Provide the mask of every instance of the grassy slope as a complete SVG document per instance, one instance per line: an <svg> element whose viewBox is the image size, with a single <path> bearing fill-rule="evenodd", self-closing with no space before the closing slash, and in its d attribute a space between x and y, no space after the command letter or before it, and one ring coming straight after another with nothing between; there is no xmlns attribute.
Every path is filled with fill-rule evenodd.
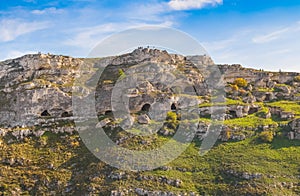
<svg viewBox="0 0 300 196"><path fill-rule="evenodd" d="M76 135L64 137L51 134L46 134L40 140L30 139L24 142L8 144L2 141L0 153L1 157L12 158L22 158L31 162L22 166L17 164L13 166L5 164L0 164L1 177L0 186L3 193L11 194L18 190L33 188L26 194L39 194L51 191L56 191L61 193L67 190L67 183L72 181L72 186L77 188L69 192L74 194L84 193L92 187L96 190L105 195L112 189L122 188L139 187L151 190L167 190L177 192L183 191L187 192L192 191L198 192L203 194L232 195L254 194L265 195L295 195L300 194L300 191L296 185L299 183L300 149L300 141L290 141L279 136L274 139L272 143L261 143L255 136L244 141L236 142L218 143L209 153L204 156L199 156L199 143L192 143L186 151L179 157L168 165L173 169L167 171L159 170L138 173L129 173L128 179L114 181L104 176L111 171L116 171L116 169L110 167L99 161L89 152L85 148L83 144L77 143L80 139ZM137 175L158 176L165 176L170 179L181 179L183 182L180 188L175 187L160 183L151 181L140 181L136 180ZM238 173L248 172L249 173L259 173L263 175L262 178L248 181L236 176L226 174L227 170L232 170ZM294 188L289 189L285 188L277 188L282 182L294 184ZM51 163L54 168L48 168Z"/></svg>

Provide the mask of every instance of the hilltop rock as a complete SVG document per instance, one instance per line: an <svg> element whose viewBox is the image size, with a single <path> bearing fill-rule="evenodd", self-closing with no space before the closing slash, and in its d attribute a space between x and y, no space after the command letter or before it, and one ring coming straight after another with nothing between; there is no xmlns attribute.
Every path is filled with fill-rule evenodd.
<svg viewBox="0 0 300 196"><path fill-rule="evenodd" d="M106 67L98 81L95 96L95 106L98 116L107 115L116 111L131 113L122 120L123 127L131 127L135 121L142 124L147 124L152 119L161 116L171 110L176 112L186 108L194 107L200 104L210 102L211 90L205 79L212 77L210 67L213 63L212 59L207 55L190 56L186 57L155 49L139 48L130 53L118 56L98 59L78 59L70 57L45 54L38 54L26 55L22 57L0 62L0 123L3 129L23 128L13 132L14 137L21 139L30 135L37 135L32 127L38 126L43 127L60 126L68 132L74 132L62 124L74 120L72 108L72 90L74 78L79 75L79 67L84 64L87 70ZM226 105L226 119L241 118L256 112L260 109L252 106L254 102L267 102L279 100L299 100L300 84L293 80L299 73L280 73L244 68L240 65L218 65L225 83L226 98L238 100L243 103ZM270 113L263 118L269 118L273 115L277 115L282 119L291 121L294 117L294 113L283 111L274 111L277 109L271 109ZM241 77L247 80L249 86L233 91L231 85L235 79ZM210 107L200 107L196 113L203 117L208 117L212 115ZM100 122L99 126L113 125L113 118ZM122 108L122 101L128 101L128 108ZM172 131L164 130L164 134L174 133ZM152 111L161 111L156 114ZM117 101L120 97L121 102Z"/></svg>

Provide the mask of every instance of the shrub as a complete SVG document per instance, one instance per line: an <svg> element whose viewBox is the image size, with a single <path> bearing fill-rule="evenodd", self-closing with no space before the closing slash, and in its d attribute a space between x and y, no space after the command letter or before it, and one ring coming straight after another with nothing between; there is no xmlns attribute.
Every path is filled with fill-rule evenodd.
<svg viewBox="0 0 300 196"><path fill-rule="evenodd" d="M81 144L77 141L72 141L71 144L72 147L75 148L79 147L80 145Z"/></svg>
<svg viewBox="0 0 300 196"><path fill-rule="evenodd" d="M294 81L299 82L300 82L300 74L298 77L297 75L294 79Z"/></svg>
<svg viewBox="0 0 300 196"><path fill-rule="evenodd" d="M121 69L119 69L119 77L122 79L126 76L124 71Z"/></svg>
<svg viewBox="0 0 300 196"><path fill-rule="evenodd" d="M167 114L167 120L172 122L176 122L177 120L177 114L175 112L169 111Z"/></svg>
<svg viewBox="0 0 300 196"><path fill-rule="evenodd" d="M274 136L272 131L264 131L260 133L259 138L264 142L272 142Z"/></svg>
<svg viewBox="0 0 300 196"><path fill-rule="evenodd" d="M231 85L232 90L234 91L238 91L239 89L239 87L235 84L233 85Z"/></svg>
<svg viewBox="0 0 300 196"><path fill-rule="evenodd" d="M231 133L230 131L226 130L225 135L226 140L229 140L230 139L232 134Z"/></svg>
<svg viewBox="0 0 300 196"><path fill-rule="evenodd" d="M257 116L261 118L269 118L270 116L270 112L268 107L262 107L260 111L256 113L256 117Z"/></svg>
<svg viewBox="0 0 300 196"><path fill-rule="evenodd" d="M167 114L167 119L166 117L167 121L167 127L171 129L175 130L178 124L177 115L175 112L169 111Z"/></svg>
<svg viewBox="0 0 300 196"><path fill-rule="evenodd" d="M239 87L246 87L248 83L244 78L236 78L234 82L234 84L238 86Z"/></svg>

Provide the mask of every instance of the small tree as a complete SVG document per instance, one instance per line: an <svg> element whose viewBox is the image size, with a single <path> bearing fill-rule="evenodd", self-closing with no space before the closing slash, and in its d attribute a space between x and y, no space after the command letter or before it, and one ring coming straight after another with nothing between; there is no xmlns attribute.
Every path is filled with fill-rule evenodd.
<svg viewBox="0 0 300 196"><path fill-rule="evenodd" d="M246 87L248 83L247 80L246 80L243 78L236 78L234 82L234 84L238 86L239 87Z"/></svg>
<svg viewBox="0 0 300 196"><path fill-rule="evenodd" d="M273 132L271 131L264 131L260 133L259 138L264 142L272 142L272 141L274 137Z"/></svg>

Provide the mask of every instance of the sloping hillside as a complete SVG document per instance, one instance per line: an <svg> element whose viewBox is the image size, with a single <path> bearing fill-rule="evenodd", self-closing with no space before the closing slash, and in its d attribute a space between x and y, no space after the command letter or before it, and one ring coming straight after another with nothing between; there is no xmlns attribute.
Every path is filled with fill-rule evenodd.
<svg viewBox="0 0 300 196"><path fill-rule="evenodd" d="M223 98L217 100L207 81L213 76L214 72L208 72L213 63L208 56L185 57L158 50L140 48L130 53L119 56L95 59L78 59L70 57L45 54L28 55L0 63L0 194L7 195L174 195L300 195L300 172L300 91L300 73L270 72L245 68L239 65L217 65L224 81ZM99 124L116 144L125 148L135 150L144 150L155 149L172 140L180 125L188 122L193 124L195 136L185 152L171 162L154 170L146 171L124 171L114 168L95 157L85 145L76 130L75 122L77 117L72 109L72 88L77 77L81 74L83 64L87 70L101 69L103 72L96 85L95 100L95 107ZM223 107L224 113L218 121L222 124L220 134L215 145L207 154L200 156L199 149L203 140L207 137L214 110ZM124 96L130 97L128 104L129 117L124 118L116 116L113 97ZM126 86L130 90L120 94L113 89L124 82L129 82L137 75L138 85ZM151 112L151 108L161 109L164 113L163 119L156 119ZM185 120L183 114L185 107L197 115ZM123 129L135 125L129 132ZM147 133L145 137L136 133ZM158 102L164 104L156 106Z"/></svg>

